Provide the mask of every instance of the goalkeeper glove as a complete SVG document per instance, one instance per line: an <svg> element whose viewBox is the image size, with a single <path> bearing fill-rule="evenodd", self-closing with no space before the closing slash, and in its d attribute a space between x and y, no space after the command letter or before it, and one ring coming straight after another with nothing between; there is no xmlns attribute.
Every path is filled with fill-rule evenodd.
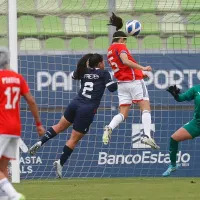
<svg viewBox="0 0 200 200"><path fill-rule="evenodd" d="M106 25L110 25L115 26L117 31L122 28L123 24L122 19L121 18L117 16L112 12L112 16L110 18L109 24Z"/></svg>
<svg viewBox="0 0 200 200"><path fill-rule="evenodd" d="M180 93L180 89L176 87L178 86L174 85L169 87L168 87L166 91L168 91L174 98L176 101L178 98Z"/></svg>

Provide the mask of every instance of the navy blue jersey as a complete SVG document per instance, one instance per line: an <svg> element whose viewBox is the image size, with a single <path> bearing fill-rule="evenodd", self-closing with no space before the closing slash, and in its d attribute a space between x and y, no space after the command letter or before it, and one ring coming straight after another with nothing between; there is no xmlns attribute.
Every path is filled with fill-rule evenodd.
<svg viewBox="0 0 200 200"><path fill-rule="evenodd" d="M81 87L76 98L74 99L84 100L86 104L87 102L91 103L97 107L99 106L101 99L104 93L105 88L107 87L109 91L113 92L117 90L117 83L113 82L113 81L110 74L107 70L104 70L96 68L89 68L87 72L81 79Z"/></svg>

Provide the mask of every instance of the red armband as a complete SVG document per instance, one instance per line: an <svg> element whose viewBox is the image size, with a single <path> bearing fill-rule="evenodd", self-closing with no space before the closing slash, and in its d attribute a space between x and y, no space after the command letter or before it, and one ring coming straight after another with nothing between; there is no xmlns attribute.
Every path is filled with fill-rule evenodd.
<svg viewBox="0 0 200 200"><path fill-rule="evenodd" d="M40 122L36 122L36 125L37 127L42 125L42 123Z"/></svg>

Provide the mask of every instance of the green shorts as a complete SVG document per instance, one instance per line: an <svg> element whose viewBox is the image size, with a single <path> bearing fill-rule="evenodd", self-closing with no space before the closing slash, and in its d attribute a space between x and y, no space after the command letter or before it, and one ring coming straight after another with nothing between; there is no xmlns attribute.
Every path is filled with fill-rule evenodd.
<svg viewBox="0 0 200 200"><path fill-rule="evenodd" d="M195 121L197 120L194 119L184 125L183 128L187 130L192 137L193 138L200 136L200 124Z"/></svg>

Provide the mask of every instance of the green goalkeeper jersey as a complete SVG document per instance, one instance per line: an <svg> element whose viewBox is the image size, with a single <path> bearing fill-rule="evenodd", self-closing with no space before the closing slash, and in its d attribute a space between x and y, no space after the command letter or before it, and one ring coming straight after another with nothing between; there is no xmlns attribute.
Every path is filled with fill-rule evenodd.
<svg viewBox="0 0 200 200"><path fill-rule="evenodd" d="M176 100L180 102L185 101L189 101L194 100L194 106L195 104L194 111L194 118L199 125L200 123L200 84L195 86L194 86L185 92L181 94L180 93L178 99Z"/></svg>

